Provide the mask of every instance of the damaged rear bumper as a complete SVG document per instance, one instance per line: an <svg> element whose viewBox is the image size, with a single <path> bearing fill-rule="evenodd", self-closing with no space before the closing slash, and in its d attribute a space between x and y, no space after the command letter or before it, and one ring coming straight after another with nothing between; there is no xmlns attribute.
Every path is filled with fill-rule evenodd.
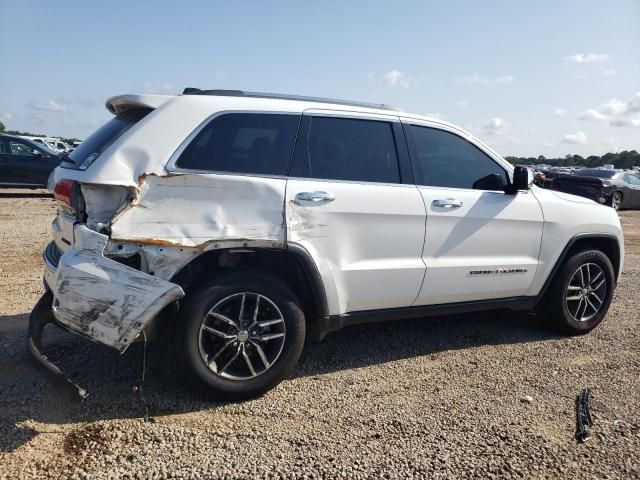
<svg viewBox="0 0 640 480"><path fill-rule="evenodd" d="M166 306L185 295L180 286L134 269L107 258L102 254L109 238L82 225L75 225L73 247L58 258L53 258L49 249L45 250L45 281L48 291L33 309L30 319L27 348L46 378L59 387L68 395L84 397L86 392L65 379L61 372L40 351L43 327L48 323L54 322L67 329L123 352Z"/></svg>

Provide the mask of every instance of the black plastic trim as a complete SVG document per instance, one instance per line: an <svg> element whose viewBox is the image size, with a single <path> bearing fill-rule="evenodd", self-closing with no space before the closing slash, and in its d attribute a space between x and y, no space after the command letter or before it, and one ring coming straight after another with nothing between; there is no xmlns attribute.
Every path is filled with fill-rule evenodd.
<svg viewBox="0 0 640 480"><path fill-rule="evenodd" d="M538 294L537 297L539 299L543 297L560 267L564 262L570 250L575 244L578 241L592 239L603 239L612 240L616 243L616 248L614 252L614 258L611 259L617 276L620 271L620 247L617 236L610 234L602 234L585 233L581 234L578 234L569 240L569 241L558 258L551 272L548 276Z"/></svg>
<svg viewBox="0 0 640 480"><path fill-rule="evenodd" d="M316 317L321 318L329 318L329 312L327 299L323 281L315 262L307 250L303 247L294 243L287 243L287 250L294 255L299 260L312 289L312 293L316 307Z"/></svg>
<svg viewBox="0 0 640 480"><path fill-rule="evenodd" d="M64 375L57 366L50 362L48 358L41 352L42 334L45 326L50 323L58 325L52 313L52 304L53 298L50 292L46 292L40 299L35 306L30 315L27 339L27 350L33 361L34 365L39 373L47 380L62 397L69 401L73 401L78 402L84 400L88 394L84 389L75 384Z"/></svg>
<svg viewBox="0 0 640 480"><path fill-rule="evenodd" d="M401 184L414 185L414 176L410 158L409 149L402 124L399 122L391 122L396 144L396 149L398 160L401 180Z"/></svg>

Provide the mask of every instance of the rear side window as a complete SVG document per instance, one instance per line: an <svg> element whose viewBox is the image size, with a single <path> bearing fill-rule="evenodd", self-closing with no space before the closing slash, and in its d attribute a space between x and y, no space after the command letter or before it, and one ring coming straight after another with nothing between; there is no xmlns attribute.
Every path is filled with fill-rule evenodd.
<svg viewBox="0 0 640 480"><path fill-rule="evenodd" d="M300 116L291 114L231 113L215 117L202 129L180 155L176 163L178 168L206 171L274 175L285 175L289 165L299 122Z"/></svg>
<svg viewBox="0 0 640 480"><path fill-rule="evenodd" d="M296 163L290 175L305 178L330 179L363 182L400 183L400 177L396 147L392 127L389 122L346 118L322 117L318 116L310 119L308 134L297 151Z"/></svg>
<svg viewBox="0 0 640 480"><path fill-rule="evenodd" d="M101 154L113 143L134 125L151 111L150 109L135 109L126 111L114 117L92 134L85 140L67 156L63 157L63 162L60 167L66 168L85 170Z"/></svg>
<svg viewBox="0 0 640 480"><path fill-rule="evenodd" d="M417 161L416 183L421 185L443 187L471 189L476 188L476 183L491 175L497 175L501 177L505 185L509 182L507 172L491 158L470 142L452 133L437 129L411 125L411 131L416 149Z"/></svg>

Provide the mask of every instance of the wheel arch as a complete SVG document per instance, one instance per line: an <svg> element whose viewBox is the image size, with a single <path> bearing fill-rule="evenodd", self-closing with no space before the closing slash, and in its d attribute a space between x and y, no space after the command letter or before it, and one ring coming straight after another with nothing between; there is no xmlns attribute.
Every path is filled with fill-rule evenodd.
<svg viewBox="0 0 640 480"><path fill-rule="evenodd" d="M579 234L570 239L561 253L538 295L538 298L542 298L553 280L562 266L573 254L590 248L602 251L609 259L613 266L615 280L619 276L621 265L620 247L618 238L612 234L606 234Z"/></svg>
<svg viewBox="0 0 640 480"><path fill-rule="evenodd" d="M311 256L304 248L290 243L286 249L252 248L235 248L211 250L204 252L191 260L172 276L170 281L181 286L187 295L198 287L204 279L212 277L216 272L245 270L250 269L267 272L271 275L278 277L291 288L301 303L308 321L317 318L328 318L328 304L321 276Z"/></svg>

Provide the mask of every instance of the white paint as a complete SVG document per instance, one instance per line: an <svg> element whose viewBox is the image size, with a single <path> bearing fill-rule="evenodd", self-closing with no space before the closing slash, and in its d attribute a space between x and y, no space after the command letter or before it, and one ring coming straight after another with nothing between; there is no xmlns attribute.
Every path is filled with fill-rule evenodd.
<svg viewBox="0 0 640 480"><path fill-rule="evenodd" d="M454 132L476 145L511 174L513 167L476 138L447 122L389 110L290 100L209 96L120 96L107 101L115 110L144 106L156 109L119 138L85 171L56 168L54 179L70 178L81 183L91 211L89 226L97 230L104 219L111 223L111 239L78 226L74 238L68 239L70 219L61 215L53 226L56 243L63 246L62 237L76 244L64 255L57 273L52 278L60 303L56 315L64 324L117 348L123 348L168 303L183 295L178 286L165 281L194 257L209 249L240 247L286 248L286 241L298 243L311 254L323 280L331 314L361 310L477 300L537 294L567 242L577 233L614 233L623 245L620 224L614 211L585 200L538 189L515 195L471 190L255 176L206 173L169 174L165 166L190 134L213 114L223 111L250 111L306 113L355 116L416 123ZM108 255L140 253L145 263L141 272L103 257L105 246ZM315 203L294 200L297 193L328 192L335 200ZM450 198L461 200L463 207L445 211L432 208L433 199ZM470 270L522 269L527 272L470 276ZM95 305L113 305L96 314ZM65 280L71 289L60 288ZM123 191L131 195L129 204Z"/></svg>
<svg viewBox="0 0 640 480"><path fill-rule="evenodd" d="M75 242L73 247L62 256L56 272L47 277L54 297L53 312L57 320L70 329L90 337L94 340L123 351L132 343L135 338L156 316L167 305L185 295L179 286L152 276L105 258L102 253L108 240L107 236L95 232L82 225L77 225L74 232Z"/></svg>
<svg viewBox="0 0 640 480"><path fill-rule="evenodd" d="M421 256L424 237L425 209L416 186L342 182L307 179L290 179L287 186L287 225L288 241L298 243L306 249L314 259L322 277L328 299L330 314L369 309L409 306L417 296L425 269ZM296 193L317 191L330 193L336 198L332 201L315 203L295 201Z"/></svg>
<svg viewBox="0 0 640 480"><path fill-rule="evenodd" d="M619 276L622 271L624 256L624 242L621 224L617 213L613 208L601 205L585 198L564 193L533 187L532 192L540 203L544 213L545 223L539 257L540 261L540 266L526 295L535 295L539 292L547 278L551 273L556 262L565 247L572 238L579 234L609 234L617 237L620 248L620 267Z"/></svg>
<svg viewBox="0 0 640 480"><path fill-rule="evenodd" d="M542 209L533 194L526 192L511 195L500 192L421 186L420 190L427 208L426 236L423 257L428 270L416 305L422 305L491 299L526 295L536 272L543 225ZM526 272L488 275L471 275L471 270L526 269ZM434 200L451 199L462 202L461 208L434 207Z"/></svg>
<svg viewBox="0 0 640 480"><path fill-rule="evenodd" d="M279 178L233 175L199 174L179 174L166 177L147 176L139 189L139 196L132 206L123 212L112 224L112 239L144 243L158 242L189 247L212 245L217 242L232 241L251 243L260 240L262 246L283 247L285 239L283 209L286 180Z"/></svg>

